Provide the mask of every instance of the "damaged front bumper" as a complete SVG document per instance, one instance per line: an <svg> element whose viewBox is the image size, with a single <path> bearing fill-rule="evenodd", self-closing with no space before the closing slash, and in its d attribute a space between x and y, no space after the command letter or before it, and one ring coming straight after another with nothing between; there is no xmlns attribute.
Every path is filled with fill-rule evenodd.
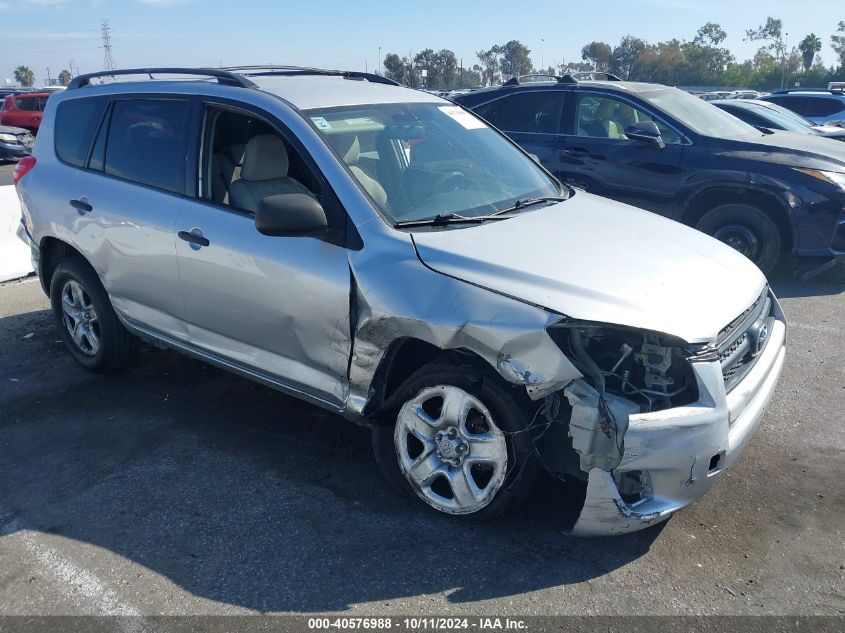
<svg viewBox="0 0 845 633"><path fill-rule="evenodd" d="M784 319L774 320L768 343L751 369L727 394L719 361L697 362L693 366L699 389L699 401L681 407L629 416L622 459L612 471L592 468L589 473L585 504L572 531L574 535L587 536L611 535L635 531L664 520L708 491L720 473L735 461L755 430L774 391L784 363L786 331ZM631 480L638 482L639 489L632 495L626 487Z"/></svg>

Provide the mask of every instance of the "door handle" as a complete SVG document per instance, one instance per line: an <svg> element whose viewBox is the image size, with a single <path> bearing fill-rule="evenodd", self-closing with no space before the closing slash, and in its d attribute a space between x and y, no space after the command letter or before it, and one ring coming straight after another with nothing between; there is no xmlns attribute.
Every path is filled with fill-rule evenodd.
<svg viewBox="0 0 845 633"><path fill-rule="evenodd" d="M574 147L570 148L564 148L562 151L567 154L574 156L585 156L590 155L590 151L585 148L581 147Z"/></svg>
<svg viewBox="0 0 845 633"><path fill-rule="evenodd" d="M201 247L206 247L210 245L210 243L208 239L204 237L199 229L194 229L190 232L184 231L179 231L177 235L181 239L198 248Z"/></svg>
<svg viewBox="0 0 845 633"><path fill-rule="evenodd" d="M82 197L79 199L73 199L69 201L70 205L77 210L80 215L84 215L85 213L89 213L93 210L93 206L88 202L86 197Z"/></svg>

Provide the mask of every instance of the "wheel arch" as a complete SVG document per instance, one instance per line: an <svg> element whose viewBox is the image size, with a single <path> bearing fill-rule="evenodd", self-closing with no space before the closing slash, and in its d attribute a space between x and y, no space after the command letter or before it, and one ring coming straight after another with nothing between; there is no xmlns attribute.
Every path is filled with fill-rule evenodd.
<svg viewBox="0 0 845 633"><path fill-rule="evenodd" d="M73 258L77 258L83 260L90 266L90 264L80 252L70 244L56 237L49 236L42 239L39 246L39 267L38 274L41 285L45 293L49 295L50 283L54 272L56 268L62 261Z"/></svg>
<svg viewBox="0 0 845 633"><path fill-rule="evenodd" d="M754 206L766 214L776 223L781 239L781 252L790 253L794 243L794 231L789 216L788 204L774 192L748 187L715 186L697 193L691 197L680 219L686 225L695 227L707 212L723 204L738 203Z"/></svg>

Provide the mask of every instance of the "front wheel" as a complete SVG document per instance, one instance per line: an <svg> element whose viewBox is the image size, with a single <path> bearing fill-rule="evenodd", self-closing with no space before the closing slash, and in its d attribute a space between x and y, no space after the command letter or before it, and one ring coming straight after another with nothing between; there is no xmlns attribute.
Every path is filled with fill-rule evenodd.
<svg viewBox="0 0 845 633"><path fill-rule="evenodd" d="M767 275L776 266L781 250L781 240L778 227L769 215L754 206L742 204L726 204L706 212L696 226L697 229L729 245L755 263Z"/></svg>
<svg viewBox="0 0 845 633"><path fill-rule="evenodd" d="M406 381L391 400L395 404L373 431L374 452L382 472L393 486L416 496L433 509L446 514L485 517L500 514L525 497L532 487L537 470L526 407L514 389L483 368L472 364L464 365L437 363L420 369Z"/></svg>

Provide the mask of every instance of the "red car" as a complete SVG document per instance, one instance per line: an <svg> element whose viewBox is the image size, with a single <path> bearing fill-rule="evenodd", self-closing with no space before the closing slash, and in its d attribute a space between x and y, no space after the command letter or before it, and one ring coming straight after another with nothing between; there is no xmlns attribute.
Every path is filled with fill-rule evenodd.
<svg viewBox="0 0 845 633"><path fill-rule="evenodd" d="M6 96L0 108L0 125L24 128L36 134L40 126L44 108L47 100L51 93L47 92L34 92L30 93L20 93Z"/></svg>

